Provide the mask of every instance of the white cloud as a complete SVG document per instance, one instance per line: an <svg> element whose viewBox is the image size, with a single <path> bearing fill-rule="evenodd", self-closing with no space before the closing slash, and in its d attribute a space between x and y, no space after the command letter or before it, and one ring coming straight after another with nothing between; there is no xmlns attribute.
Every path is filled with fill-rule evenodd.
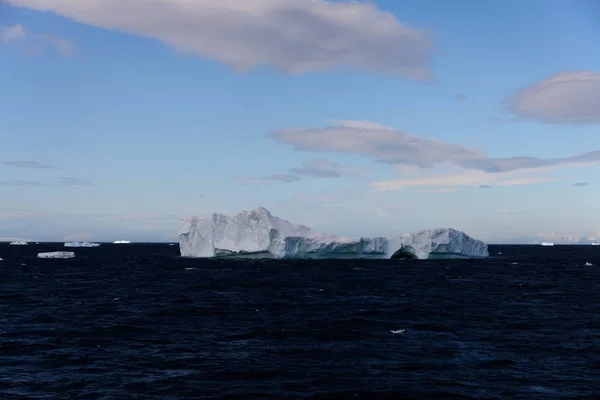
<svg viewBox="0 0 600 400"><path fill-rule="evenodd" d="M17 24L11 27L4 27L0 26L0 41L6 43L14 40L18 40L25 39L27 35L24 28L21 24Z"/></svg>
<svg viewBox="0 0 600 400"><path fill-rule="evenodd" d="M52 35L39 33L29 34L23 25L18 24L11 27L4 27L0 26L0 42L7 42L17 40L22 40L34 46L27 49L27 54L33 54L40 53L42 50L37 46L42 45L51 46L59 53L63 55L70 56L74 55L73 42L63 38L59 38Z"/></svg>
<svg viewBox="0 0 600 400"><path fill-rule="evenodd" d="M420 167L429 167L443 162L464 159L485 157L485 153L481 150L420 137L392 128L366 121L337 121L335 125L318 128L294 129L283 129L271 133L268 135L281 142L292 145L296 150L307 151L355 154L372 157L377 161L382 163L412 165Z"/></svg>
<svg viewBox="0 0 600 400"><path fill-rule="evenodd" d="M241 70L246 70L264 65L268 65L292 74L326 70L339 66L347 66L417 79L432 79L429 67L431 56L437 50L428 32L404 26L393 14L380 10L374 2L306 0L122 0L7 0L9 4L41 11L50 11L85 24L146 37L157 39L183 52L196 53Z"/></svg>
<svg viewBox="0 0 600 400"><path fill-rule="evenodd" d="M290 169L289 173L301 176L311 177L334 178L348 177L363 178L371 172L369 170L353 167L347 167L331 161L323 159L312 159L304 163L303 163L301 167Z"/></svg>
<svg viewBox="0 0 600 400"><path fill-rule="evenodd" d="M370 185L375 191L395 191L410 188L414 191L418 192L441 193L449 193L455 191L457 187L475 187L486 188L492 185L505 186L522 185L546 182L556 179L547 175L556 168L552 167L523 169L514 171L496 172L489 173L484 171L469 169L454 165L447 165L445 170L433 169L423 169L415 176L389 180L371 182Z"/></svg>
<svg viewBox="0 0 600 400"><path fill-rule="evenodd" d="M507 110L522 118L545 123L582 125L600 123L600 73L588 71L568 71L557 74L537 83L519 89L507 98Z"/></svg>
<svg viewBox="0 0 600 400"><path fill-rule="evenodd" d="M263 183L276 181L288 183L295 182L304 178L356 178L360 179L366 177L371 171L360 168L343 166L337 163L323 159L312 159L303 163L300 167L292 168L286 174L277 174L260 177L243 177L235 179L239 182L248 184L259 183Z"/></svg>
<svg viewBox="0 0 600 400"><path fill-rule="evenodd" d="M560 165L570 166L591 164L600 162L600 151L592 151L574 156L548 159L526 156L520 156L505 158L490 158L483 150L416 136L396 129L365 121L340 121L335 125L317 128L293 129L281 129L267 135L283 143L291 145L297 150L304 151L355 154L372 158L379 162L404 167L406 171L428 169L442 165L452 165L485 173L494 173L536 169ZM486 174L474 174L470 179L480 181L476 178Z"/></svg>

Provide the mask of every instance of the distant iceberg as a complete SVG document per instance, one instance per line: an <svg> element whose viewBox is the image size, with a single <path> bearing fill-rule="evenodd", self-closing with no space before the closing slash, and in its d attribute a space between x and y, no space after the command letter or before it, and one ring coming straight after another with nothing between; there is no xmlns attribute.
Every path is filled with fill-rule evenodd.
<svg viewBox="0 0 600 400"><path fill-rule="evenodd" d="M76 253L72 252L61 251L57 251L55 252L50 252L38 253L37 257L40 258L46 259L50 258L63 259L74 258Z"/></svg>
<svg viewBox="0 0 600 400"><path fill-rule="evenodd" d="M131 242L127 240L116 240L118 241L114 241L113 244L130 244Z"/></svg>
<svg viewBox="0 0 600 400"><path fill-rule="evenodd" d="M66 242L64 243L64 247L99 247L100 245L99 243L85 242L78 241L74 241L72 242Z"/></svg>
<svg viewBox="0 0 600 400"><path fill-rule="evenodd" d="M346 238L318 232L304 225L295 225L270 213L267 209L261 207L251 211L243 211L232 216L216 213L207 218L187 217L182 220L179 235L181 257L193 257L197 258L216 257L287 258L348 258L405 259L470 258L480 258L489 257L488 248L486 244L469 236L465 233L454 229L434 229L387 238Z"/></svg>
<svg viewBox="0 0 600 400"><path fill-rule="evenodd" d="M29 244L25 241L14 241L10 242L10 245L27 245Z"/></svg>

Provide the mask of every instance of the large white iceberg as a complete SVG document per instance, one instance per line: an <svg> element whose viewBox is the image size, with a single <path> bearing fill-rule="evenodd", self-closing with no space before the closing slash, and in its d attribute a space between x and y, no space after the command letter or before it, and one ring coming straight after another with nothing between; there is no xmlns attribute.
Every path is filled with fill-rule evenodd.
<svg viewBox="0 0 600 400"><path fill-rule="evenodd" d="M99 243L95 243L82 241L73 241L71 242L66 242L64 243L64 247L99 247L100 245Z"/></svg>
<svg viewBox="0 0 600 400"><path fill-rule="evenodd" d="M187 217L183 219L179 233L180 252L182 257L196 257L200 258L217 257L296 258L396 258L421 259L446 258L480 258L489 256L487 244L472 238L465 233L454 229L437 229L408 234L396 237L358 238L341 237L315 231L305 225L295 225L286 220L272 215L267 209L261 207L251 211L243 211L232 216L216 213L207 218Z"/></svg>

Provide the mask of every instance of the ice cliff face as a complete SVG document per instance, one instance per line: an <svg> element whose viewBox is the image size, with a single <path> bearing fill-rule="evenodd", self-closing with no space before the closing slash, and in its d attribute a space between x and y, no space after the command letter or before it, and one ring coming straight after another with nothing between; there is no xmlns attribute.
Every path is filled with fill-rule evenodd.
<svg viewBox="0 0 600 400"><path fill-rule="evenodd" d="M179 232L181 257L222 257L229 256L283 258L409 258L414 259L488 257L487 245L470 237L464 233L453 229L438 229L389 238L363 238L357 239L345 238L318 232L303 225L295 225L283 219L274 216L263 207L250 211L244 211L232 216L215 213L211 217L205 218L191 217L183 219Z"/></svg>

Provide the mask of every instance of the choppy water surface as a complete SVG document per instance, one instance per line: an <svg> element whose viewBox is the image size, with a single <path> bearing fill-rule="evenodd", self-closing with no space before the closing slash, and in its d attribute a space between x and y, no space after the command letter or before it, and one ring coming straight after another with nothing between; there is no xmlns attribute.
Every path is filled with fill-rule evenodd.
<svg viewBox="0 0 600 400"><path fill-rule="evenodd" d="M43 244L24 247L0 245L0 330L0 399L269 399L338 398L395 399L600 399L600 246L492 246L490 260L415 261L232 261L180 259L176 245L104 245L98 248L76 249L77 258L70 260L37 260L36 252L61 250L60 245Z"/></svg>

